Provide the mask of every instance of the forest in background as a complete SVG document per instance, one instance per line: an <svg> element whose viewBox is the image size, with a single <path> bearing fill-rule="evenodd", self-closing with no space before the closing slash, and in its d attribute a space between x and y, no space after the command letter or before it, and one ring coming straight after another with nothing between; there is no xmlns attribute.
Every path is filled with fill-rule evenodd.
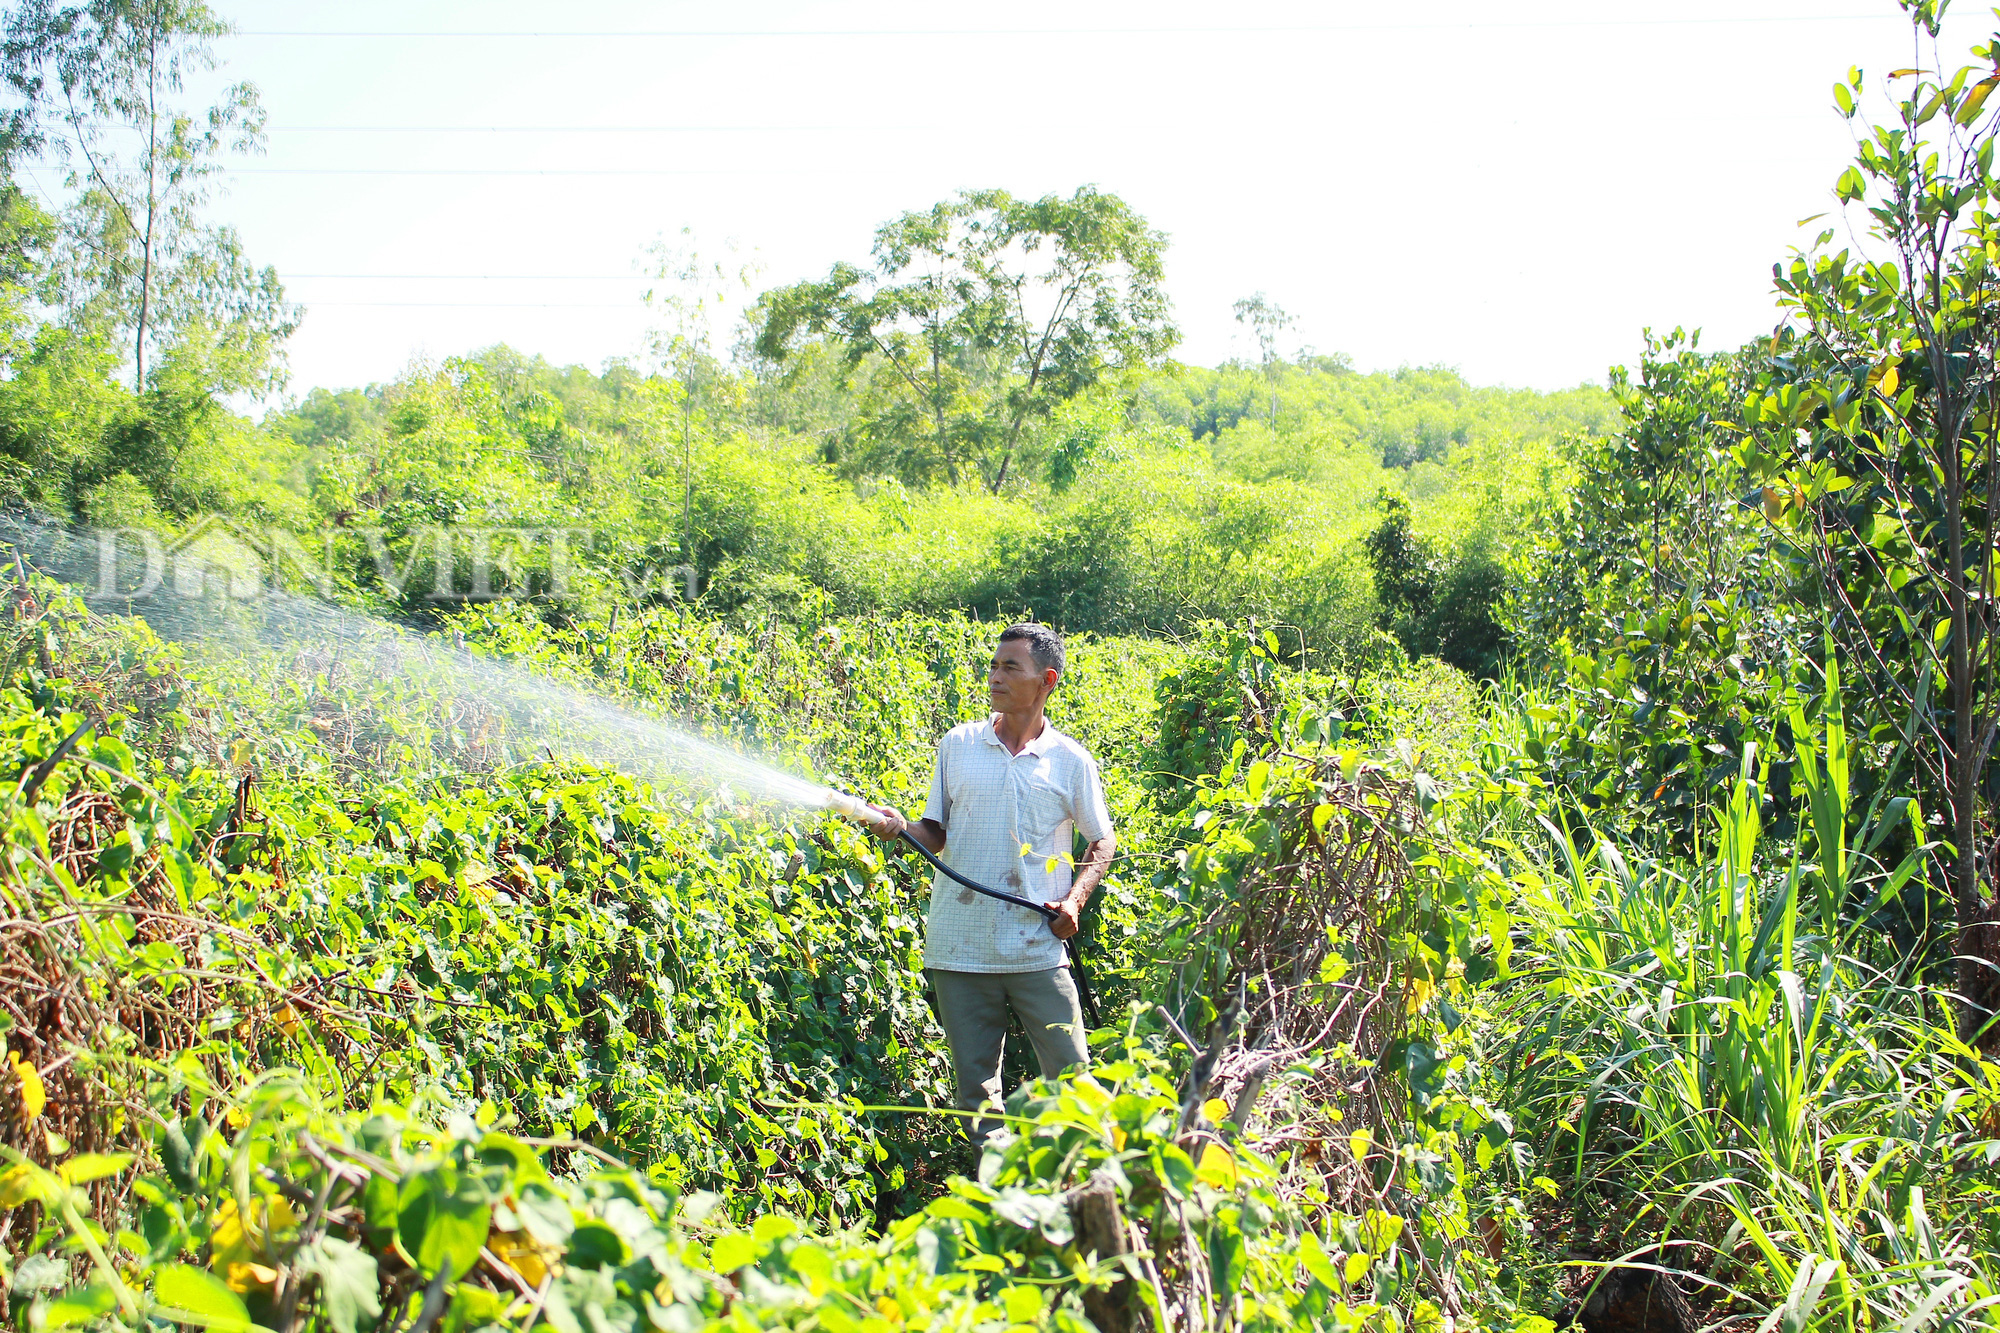
<svg viewBox="0 0 2000 1333"><path fill-rule="evenodd" d="M1024 438L1021 464L998 493L856 464L846 443L866 431L850 380L823 348L790 367L703 359L686 378L665 370L558 368L500 346L413 370L394 383L336 393L318 388L254 424L205 400L202 412L175 406L170 387L132 396L112 355L59 328L21 354L0 391L15 500L82 526L177 532L216 514L300 532L310 546L350 528L379 528L399 570L440 526L576 530L577 583L549 612L558 619L629 596L687 598L686 565L697 571L696 606L737 619L823 608L840 612L969 610L985 618L1028 616L1073 632L1185 634L1203 619L1251 617L1296 627L1310 652L1360 661L1377 651L1375 634L1391 629L1411 653L1444 656L1481 675L1497 671L1501 637L1488 609L1500 582L1505 534L1564 487L1563 437L1603 431L1617 414L1610 393L1584 388L1557 394L1474 388L1446 369L1359 374L1337 359L1148 369L1060 404ZM469 587L469 570L413 569L400 588L387 588L360 542L342 540L341 585L396 615L428 616ZM1437 582L1436 607L1383 600L1381 577ZM514 591L544 588L547 546L517 553ZM1381 565L1367 542L1377 532L1399 531L1391 564ZM186 438L155 438L154 413L186 426ZM64 394L61 414L36 399Z"/></svg>
<svg viewBox="0 0 2000 1333"><path fill-rule="evenodd" d="M956 1328L1817 1333L1993 1327L2000 1302L2000 909L1994 892L2000 350L1994 47L1833 87L1858 144L1824 234L1774 268L1774 333L1733 350L1651 333L1604 387L1544 393L1473 387L1443 368L1374 373L1286 346L1287 314L1262 293L1235 308L1259 355L1211 369L1175 364L1166 239L1113 194L973 191L885 221L869 253L756 295L741 327L718 326L716 294L743 276L687 253L662 263L656 345L593 373L499 346L246 416L242 395L277 392L296 307L201 210L203 180L262 130L253 86L208 107L167 106L224 26L201 5L24 6L7 15L5 166L61 165L73 189L53 212L9 188L0 443L14 513L0 782L0 1284L18 1327L355 1333ZM878 800L917 803L938 734L981 710L980 663L995 625L1021 616L1070 632L1073 663L1051 715L1102 759L1122 853L1083 931L1106 1004L1093 1070L1020 1086L1007 1131L975 1147L950 1119L941 1041L917 968L923 877L842 822L702 783L626 771L565 745L565 715L605 701ZM250 582L172 578L170 610L54 578L46 534L100 528L190 542L222 530L267 543ZM215 629L304 603L276 650ZM1912 37L1934 44L1940 6L1914 0ZM494 682L534 682L540 711L514 708Z"/></svg>

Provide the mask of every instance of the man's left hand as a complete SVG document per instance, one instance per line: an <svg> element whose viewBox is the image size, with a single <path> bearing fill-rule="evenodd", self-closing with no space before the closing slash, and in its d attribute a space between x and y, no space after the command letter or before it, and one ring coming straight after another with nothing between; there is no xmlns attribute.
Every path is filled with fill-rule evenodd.
<svg viewBox="0 0 2000 1333"><path fill-rule="evenodd" d="M1081 904L1067 898L1062 900L1045 902L1046 906L1058 914L1048 922L1051 932L1060 940L1066 940L1075 935L1080 925Z"/></svg>

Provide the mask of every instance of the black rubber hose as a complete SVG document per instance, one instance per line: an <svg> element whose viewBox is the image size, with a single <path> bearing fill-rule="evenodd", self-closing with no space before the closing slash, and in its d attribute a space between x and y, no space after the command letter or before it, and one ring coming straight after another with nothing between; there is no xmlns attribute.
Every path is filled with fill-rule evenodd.
<svg viewBox="0 0 2000 1333"><path fill-rule="evenodd" d="M1047 921L1053 921L1058 915L1056 911L1038 902L990 888L970 879L951 868L915 839L907 828L899 835L925 860L955 882L982 895L1036 912ZM1097 1003L1082 962L1079 944L1081 925L1079 921L1079 931L1063 941L1085 1019L1088 1025L1094 1028L1101 1025Z"/></svg>

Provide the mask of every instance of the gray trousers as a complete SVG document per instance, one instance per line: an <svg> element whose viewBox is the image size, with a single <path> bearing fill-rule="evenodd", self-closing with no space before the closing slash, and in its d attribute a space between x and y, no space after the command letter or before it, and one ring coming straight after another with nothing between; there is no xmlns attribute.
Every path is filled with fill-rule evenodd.
<svg viewBox="0 0 2000 1333"><path fill-rule="evenodd" d="M968 1112L1002 1100L1001 1073L1009 1006L1017 1014L1035 1051L1043 1077L1052 1077L1072 1066L1088 1066L1089 1058L1079 996L1067 966L1039 971L1014 973L973 973L930 969L926 971L936 993L940 1021L945 1031L953 1059L958 1107ZM982 1119L973 1126L974 1137L982 1137L1001 1123Z"/></svg>

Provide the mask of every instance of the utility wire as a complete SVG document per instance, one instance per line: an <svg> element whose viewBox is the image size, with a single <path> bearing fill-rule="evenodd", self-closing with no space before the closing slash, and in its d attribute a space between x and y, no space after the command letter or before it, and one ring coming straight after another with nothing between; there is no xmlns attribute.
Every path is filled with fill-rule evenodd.
<svg viewBox="0 0 2000 1333"><path fill-rule="evenodd" d="M235 36L269 38L445 39L617 39L650 38L685 39L930 37L1265 35L1358 32L1740 25L1904 20L1892 12L1844 14L1623 19L1588 19L1398 23L1164 26L1158 27L790 29L680 29L555 31L534 30L239 30Z"/></svg>
<svg viewBox="0 0 2000 1333"><path fill-rule="evenodd" d="M622 134L681 133L790 133L814 131L841 132L901 132L909 129L908 125L849 125L822 123L795 125L698 125L623 126L579 125L558 126L386 125L268 125L267 133L616 133ZM1158 122L1130 122L1100 127L1127 129L1158 129Z"/></svg>
<svg viewBox="0 0 2000 1333"><path fill-rule="evenodd" d="M297 303L310 308L461 308L484 309L587 309L643 311L644 306L636 303L550 303L472 302L388 302L312 301L308 300Z"/></svg>
<svg viewBox="0 0 2000 1333"><path fill-rule="evenodd" d="M783 176L837 174L845 176L893 176L901 173L893 169L858 169L836 166L805 168L655 169L391 168L221 168L218 173L234 176L276 175L384 176L505 176L578 177Z"/></svg>
<svg viewBox="0 0 2000 1333"><path fill-rule="evenodd" d="M820 131L846 133L875 132L907 132L911 127L908 123L852 124L824 122L808 124L550 125L424 125L362 124L349 125L303 124L266 124L264 133L542 133L557 134L794 133ZM1096 128L1158 131L1162 123L1157 120L1137 122L1092 122ZM117 131L130 128L116 121L87 121L87 128Z"/></svg>
<svg viewBox="0 0 2000 1333"><path fill-rule="evenodd" d="M639 274L619 275L491 274L397 274L381 273L369 274L347 273L288 273L285 280L308 279L481 281L625 281L659 282L664 280L656 276Z"/></svg>
<svg viewBox="0 0 2000 1333"><path fill-rule="evenodd" d="M815 124L773 125L676 125L648 126L594 125L535 126L525 125L268 125L266 134L325 133L358 134L580 134L597 135L632 134L840 133L907 133L915 129L933 128L959 133L987 126L913 126L906 124L848 124L827 122ZM1090 121L1092 130L1141 130L1153 133L1169 130L1181 133L1236 133L1232 128L1214 123L1121 122ZM1744 117L1737 114L1677 115L1675 123L1742 123ZM1760 123L1825 119L1827 112L1762 115L1754 118ZM995 124L993 130L1012 133L1011 127Z"/></svg>

